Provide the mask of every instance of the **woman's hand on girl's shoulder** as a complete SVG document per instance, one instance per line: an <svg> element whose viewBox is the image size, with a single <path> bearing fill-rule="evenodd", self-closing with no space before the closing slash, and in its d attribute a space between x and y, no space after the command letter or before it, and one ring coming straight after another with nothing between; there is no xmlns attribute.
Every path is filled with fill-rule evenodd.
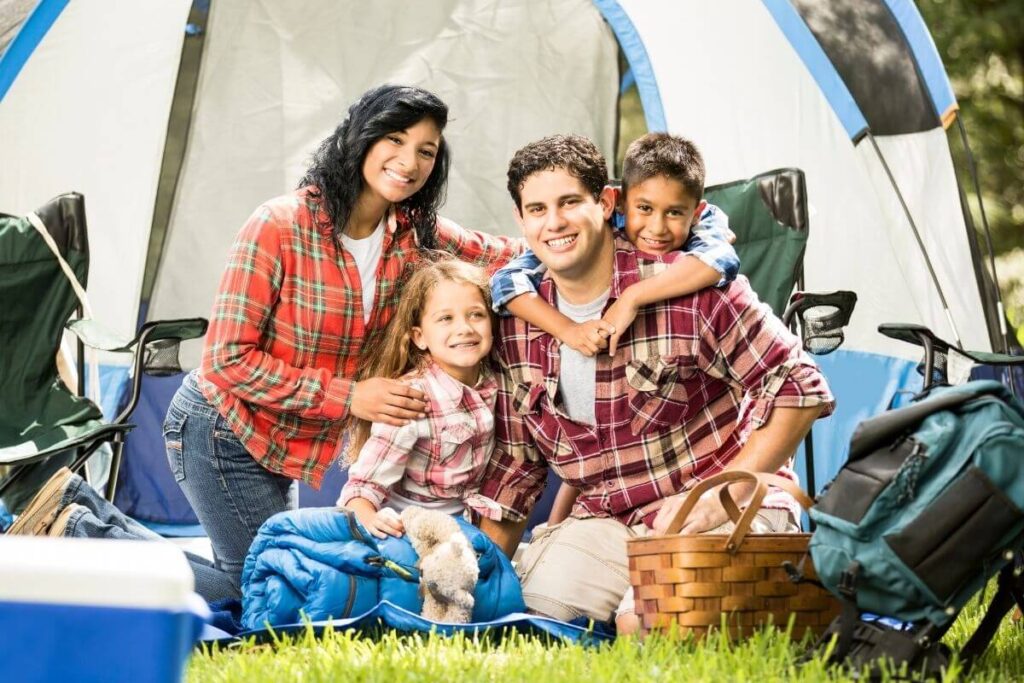
<svg viewBox="0 0 1024 683"><path fill-rule="evenodd" d="M379 422L396 426L402 426L413 420L425 417L428 406L426 396L422 391L399 380L387 379L378 377L355 382L350 407L350 413L358 418L372 422Z"/></svg>

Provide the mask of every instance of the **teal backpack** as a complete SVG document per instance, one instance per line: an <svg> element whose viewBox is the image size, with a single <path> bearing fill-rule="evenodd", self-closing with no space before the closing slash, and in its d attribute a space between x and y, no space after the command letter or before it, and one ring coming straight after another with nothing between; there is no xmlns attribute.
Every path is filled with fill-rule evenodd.
<svg viewBox="0 0 1024 683"><path fill-rule="evenodd" d="M1024 600L1019 571L1011 571L1024 541L1024 407L1001 383L985 380L954 387L934 387L919 401L860 423L852 439L849 459L808 513L816 526L808 549L821 584L842 599L846 608L828 632L840 636L833 660L869 663L884 655L913 665L931 652L966 602L1004 567L995 604L963 654L968 661L982 652L1012 603Z"/></svg>

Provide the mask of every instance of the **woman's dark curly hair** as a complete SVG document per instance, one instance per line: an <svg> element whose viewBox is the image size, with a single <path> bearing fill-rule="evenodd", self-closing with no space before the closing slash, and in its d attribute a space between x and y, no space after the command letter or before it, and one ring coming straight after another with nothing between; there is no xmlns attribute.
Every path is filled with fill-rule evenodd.
<svg viewBox="0 0 1024 683"><path fill-rule="evenodd" d="M333 226L335 238L340 237L365 183L362 167L371 146L387 134L407 129L425 119L431 119L441 132L445 128L448 116L448 106L436 96L421 88L386 84L368 91L350 107L346 117L330 136L321 142L298 186L314 185L311 196L320 200ZM433 249L436 245L435 229L438 209L444 201L450 161L448 148L442 135L431 175L420 190L398 205L416 232L421 249Z"/></svg>

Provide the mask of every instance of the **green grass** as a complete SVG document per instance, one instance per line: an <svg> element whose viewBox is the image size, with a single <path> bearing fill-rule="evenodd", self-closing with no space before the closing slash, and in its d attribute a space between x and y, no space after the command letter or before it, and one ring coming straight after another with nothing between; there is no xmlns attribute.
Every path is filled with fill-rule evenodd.
<svg viewBox="0 0 1024 683"><path fill-rule="evenodd" d="M449 638L432 635L398 636L391 632L378 639L363 638L348 632L327 632L319 639L310 632L260 646L251 643L195 654L190 663L187 680L191 683L225 683L234 681L250 683L298 681L310 683L342 681L391 683L448 681L517 681L521 683L684 680L709 681L845 681L854 679L840 671L828 669L819 659L802 666L796 665L803 645L791 642L785 633L766 630L743 642L730 642L723 636L714 636L701 643L652 637L642 644L626 639L594 648L548 643L541 639L514 634L498 643L461 635ZM969 680L991 682L1024 679L1024 627L1006 621ZM971 602L945 640L954 648L965 642L982 616L977 601ZM959 665L954 664L944 681L961 680Z"/></svg>

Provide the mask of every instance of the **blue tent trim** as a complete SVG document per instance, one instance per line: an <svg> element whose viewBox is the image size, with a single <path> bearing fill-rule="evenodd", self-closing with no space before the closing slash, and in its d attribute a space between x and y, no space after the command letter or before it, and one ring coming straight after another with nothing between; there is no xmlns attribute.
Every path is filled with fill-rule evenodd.
<svg viewBox="0 0 1024 683"><path fill-rule="evenodd" d="M858 141L868 129L867 121L838 72L802 18L788 0L763 0L764 5L813 77L852 141Z"/></svg>
<svg viewBox="0 0 1024 683"><path fill-rule="evenodd" d="M660 93L650 60L643 42L636 28L617 0L593 0L594 4L612 29L628 62L636 83L644 112L647 129L651 132L664 132L668 130L666 119Z"/></svg>
<svg viewBox="0 0 1024 683"><path fill-rule="evenodd" d="M887 6L900 27L913 54L937 114L945 125L949 117L958 107L949 79L934 42L916 5L909 0L885 0Z"/></svg>
<svg viewBox="0 0 1024 683"><path fill-rule="evenodd" d="M27 61L67 5L69 0L41 0L25 21L21 29L0 58L0 102L4 99L8 91Z"/></svg>

